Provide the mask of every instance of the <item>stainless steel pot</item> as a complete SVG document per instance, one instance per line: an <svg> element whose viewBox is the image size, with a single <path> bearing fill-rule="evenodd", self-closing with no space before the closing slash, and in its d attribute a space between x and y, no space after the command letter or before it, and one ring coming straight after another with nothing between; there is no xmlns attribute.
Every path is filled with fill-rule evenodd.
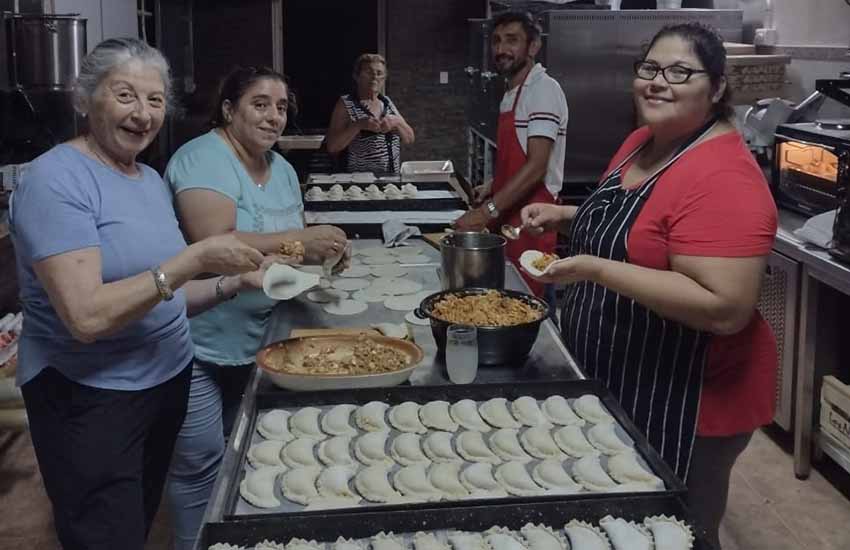
<svg viewBox="0 0 850 550"><path fill-rule="evenodd" d="M443 237L440 242L442 272L445 279L444 286L448 289L475 287L494 288L499 289L504 288L505 274L505 251L506 239L499 235L475 232L454 232Z"/></svg>
<svg viewBox="0 0 850 550"><path fill-rule="evenodd" d="M540 325L550 315L550 307L548 303L532 295L512 290L498 290L504 296L515 298L540 309L542 313L539 319L531 322L509 326L497 327L477 326L478 342L478 356L480 365L507 365L519 368L522 367L538 336ZM440 355L445 353L447 327L452 324L433 316L433 306L447 295L465 296L482 294L494 290L487 288L466 288L457 290L448 290L433 294L426 298L414 312L417 317L430 320L433 335Z"/></svg>
<svg viewBox="0 0 850 550"><path fill-rule="evenodd" d="M12 85L30 89L69 90L74 80L79 74L81 62L86 53L86 19L73 15L56 15L17 14L8 16L6 22L12 48Z"/></svg>

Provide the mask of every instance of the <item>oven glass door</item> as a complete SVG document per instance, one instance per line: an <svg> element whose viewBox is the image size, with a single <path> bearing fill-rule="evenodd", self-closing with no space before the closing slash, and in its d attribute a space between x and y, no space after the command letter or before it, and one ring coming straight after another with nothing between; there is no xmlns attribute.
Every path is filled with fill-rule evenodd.
<svg viewBox="0 0 850 550"><path fill-rule="evenodd" d="M778 199L787 206L809 213L817 213L836 208L837 204L836 198L838 185L839 158L830 146L792 141L778 141L777 146L777 156L778 180L780 195Z"/></svg>

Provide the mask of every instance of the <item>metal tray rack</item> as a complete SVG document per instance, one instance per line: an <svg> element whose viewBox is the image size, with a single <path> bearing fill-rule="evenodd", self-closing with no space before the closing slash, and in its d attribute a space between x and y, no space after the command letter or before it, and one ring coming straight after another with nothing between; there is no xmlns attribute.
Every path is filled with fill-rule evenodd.
<svg viewBox="0 0 850 550"><path fill-rule="evenodd" d="M304 510L300 505L291 506L285 505L279 509L265 510L254 508L242 501L239 492L239 484L246 470L247 452L252 438L256 437L255 428L259 411L276 408L293 410L308 406L320 407L344 403L359 405L374 401L384 401L392 406L407 401L422 403L434 400L458 401L467 398L480 402L499 396L512 400L526 394L541 400L556 393L570 399L585 394L595 394L613 416L626 436L631 440L636 451L649 467L664 482L665 490L648 493L618 493L630 499L653 495L685 494L685 487L637 429L608 390L595 380L517 383L511 385L488 384L428 386L402 386L383 388L313 392L280 392L258 393L250 430L242 443L239 461L239 474L233 477L227 492L223 516L226 520L268 517L307 517L326 512ZM399 504L392 505L371 503L343 509L350 513L362 513L377 510L397 510L430 508L452 508L475 505L488 506L538 501L576 500L590 501L608 497L615 493L599 493L589 492L569 495L557 494L528 497L487 498L431 503Z"/></svg>
<svg viewBox="0 0 850 550"><path fill-rule="evenodd" d="M267 539L283 544L295 537L322 542L334 542L338 536L357 539L370 537L382 531L405 535L420 531L438 532L449 530L483 531L497 524L516 531L527 523L543 524L559 531L569 520L578 519L598 525L599 520L609 514L632 521L641 521L646 517L663 514L676 517L690 525L695 535L694 550L713 550L705 538L705 532L694 522L679 496L672 495L632 496L551 502L521 503L508 503L486 506L470 506L466 504L452 508L424 508L389 511L371 510L357 514L333 512L326 512L292 521L282 521L277 517L209 523L203 527L198 547L204 549L215 543L225 543L249 547Z"/></svg>
<svg viewBox="0 0 850 550"><path fill-rule="evenodd" d="M321 201L304 200L304 208L308 211L358 211L433 211L456 210L467 210L467 205L460 197L452 198L436 198L361 200Z"/></svg>
<svg viewBox="0 0 850 550"><path fill-rule="evenodd" d="M377 180L373 182L349 182L331 183L321 182L319 183L307 182L301 185L306 189L310 187L318 186L325 190L329 189L335 185L340 185L345 189L354 185L364 188L373 184L383 190L387 185L392 184L398 187L408 183L415 185L419 191L456 191L448 182L420 182L406 181L397 179L394 181L387 181Z"/></svg>

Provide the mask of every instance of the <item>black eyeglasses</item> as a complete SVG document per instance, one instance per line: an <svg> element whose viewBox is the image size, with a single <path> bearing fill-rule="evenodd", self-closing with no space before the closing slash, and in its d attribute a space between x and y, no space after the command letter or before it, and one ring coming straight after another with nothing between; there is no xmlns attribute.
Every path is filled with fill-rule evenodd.
<svg viewBox="0 0 850 550"><path fill-rule="evenodd" d="M663 68L653 62L638 61L633 66L635 75L641 79L649 81L654 80L660 71L664 79L670 84L681 84L687 82L693 74L706 73L709 71L693 69L679 65L674 64Z"/></svg>

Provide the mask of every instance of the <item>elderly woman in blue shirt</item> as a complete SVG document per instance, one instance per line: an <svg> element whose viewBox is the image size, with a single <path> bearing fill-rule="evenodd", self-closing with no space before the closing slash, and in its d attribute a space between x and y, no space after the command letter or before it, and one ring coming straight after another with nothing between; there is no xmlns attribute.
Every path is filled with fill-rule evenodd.
<svg viewBox="0 0 850 550"><path fill-rule="evenodd" d="M261 252L231 235L212 237L187 246L178 226L168 188L154 170L135 160L158 134L169 106L169 67L161 53L136 39L112 39L101 43L83 60L75 91L75 107L89 121L86 134L56 146L33 161L14 194L10 210L24 316L17 376L24 397L33 443L46 490L52 503L58 538L64 548L117 548L141 550L159 504L175 439L186 411L193 353L187 315L211 308L242 288L256 288L268 263ZM193 281L200 273L219 273L221 277Z"/></svg>

